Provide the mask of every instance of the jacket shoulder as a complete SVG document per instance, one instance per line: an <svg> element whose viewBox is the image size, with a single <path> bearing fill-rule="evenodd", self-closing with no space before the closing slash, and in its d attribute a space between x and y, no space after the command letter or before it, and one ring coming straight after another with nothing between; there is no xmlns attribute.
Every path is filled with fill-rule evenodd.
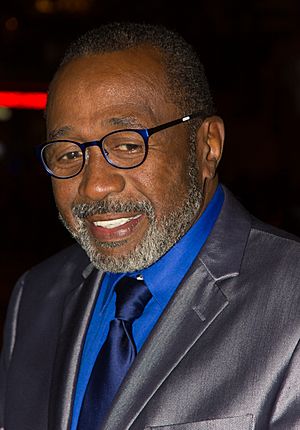
<svg viewBox="0 0 300 430"><path fill-rule="evenodd" d="M284 241L290 242L292 245L293 241L296 247L299 246L300 248L300 237L299 237L292 233L272 225L266 223L258 219L252 215L251 217L252 219L252 229L262 233L263 234L272 236L276 237L280 240L281 239Z"/></svg>
<svg viewBox="0 0 300 430"><path fill-rule="evenodd" d="M76 276L80 275L85 268L90 262L85 252L79 245L75 243L60 251L37 264L27 271L25 275L24 275L27 279L28 275L31 279L53 280L60 276L65 272L72 273Z"/></svg>

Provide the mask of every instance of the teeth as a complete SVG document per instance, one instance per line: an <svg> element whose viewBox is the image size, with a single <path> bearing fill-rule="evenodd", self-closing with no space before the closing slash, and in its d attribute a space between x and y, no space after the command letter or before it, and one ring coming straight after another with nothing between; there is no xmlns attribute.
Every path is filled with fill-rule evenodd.
<svg viewBox="0 0 300 430"><path fill-rule="evenodd" d="M93 224L98 227L101 227L109 229L115 228L120 226L134 219L136 219L140 217L142 215L136 215L138 216L122 218L112 220L100 221L95 221Z"/></svg>

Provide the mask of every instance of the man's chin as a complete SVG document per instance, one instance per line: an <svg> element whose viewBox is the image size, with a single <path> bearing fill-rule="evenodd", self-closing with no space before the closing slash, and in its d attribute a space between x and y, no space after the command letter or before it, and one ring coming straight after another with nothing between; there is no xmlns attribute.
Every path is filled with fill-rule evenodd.
<svg viewBox="0 0 300 430"><path fill-rule="evenodd" d="M113 242L109 243L102 243L100 247L91 247L81 243L80 244L87 254L90 260L97 269L107 272L118 273L132 272L137 270L141 270L147 267L153 263L149 258L143 258L142 254L136 250L133 250L124 254L120 252L116 252L121 245L119 242Z"/></svg>
<svg viewBox="0 0 300 430"><path fill-rule="evenodd" d="M121 241L103 242L97 242L97 243L95 246L94 244L95 252L100 252L104 250L104 253L107 248L107 250L114 249L119 249L126 245L128 241L126 240L119 240Z"/></svg>

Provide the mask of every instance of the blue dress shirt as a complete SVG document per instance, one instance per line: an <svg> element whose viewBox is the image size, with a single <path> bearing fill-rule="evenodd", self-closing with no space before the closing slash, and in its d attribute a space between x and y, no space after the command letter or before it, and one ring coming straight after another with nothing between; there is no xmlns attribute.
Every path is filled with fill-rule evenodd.
<svg viewBox="0 0 300 430"><path fill-rule="evenodd" d="M180 283L200 251L214 225L222 206L224 199L224 193L220 184L213 197L202 215L181 239L167 253L151 266L141 271L128 274L133 277L141 274L152 295L142 315L133 325L133 335L138 351L142 348L143 344ZM98 354L107 336L110 322L114 317L115 307L115 298L114 287L116 282L126 274L106 273L103 279L93 314L86 337L78 378L75 397L71 430L76 430L80 410L86 387L94 364Z"/></svg>

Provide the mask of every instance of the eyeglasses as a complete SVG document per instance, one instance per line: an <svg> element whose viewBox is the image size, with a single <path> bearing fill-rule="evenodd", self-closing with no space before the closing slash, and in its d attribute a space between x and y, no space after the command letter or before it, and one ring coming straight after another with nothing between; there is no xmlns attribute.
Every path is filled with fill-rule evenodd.
<svg viewBox="0 0 300 430"><path fill-rule="evenodd" d="M81 143L65 139L46 142L37 147L37 152L43 167L49 175L61 179L69 179L79 174L84 167L86 159L86 149L93 146L99 147L105 160L111 165L120 169L131 169L139 166L145 161L148 151L148 141L150 136L160 131L188 121L198 117L203 116L203 112L199 112L147 129L128 129L113 131L98 140Z"/></svg>

